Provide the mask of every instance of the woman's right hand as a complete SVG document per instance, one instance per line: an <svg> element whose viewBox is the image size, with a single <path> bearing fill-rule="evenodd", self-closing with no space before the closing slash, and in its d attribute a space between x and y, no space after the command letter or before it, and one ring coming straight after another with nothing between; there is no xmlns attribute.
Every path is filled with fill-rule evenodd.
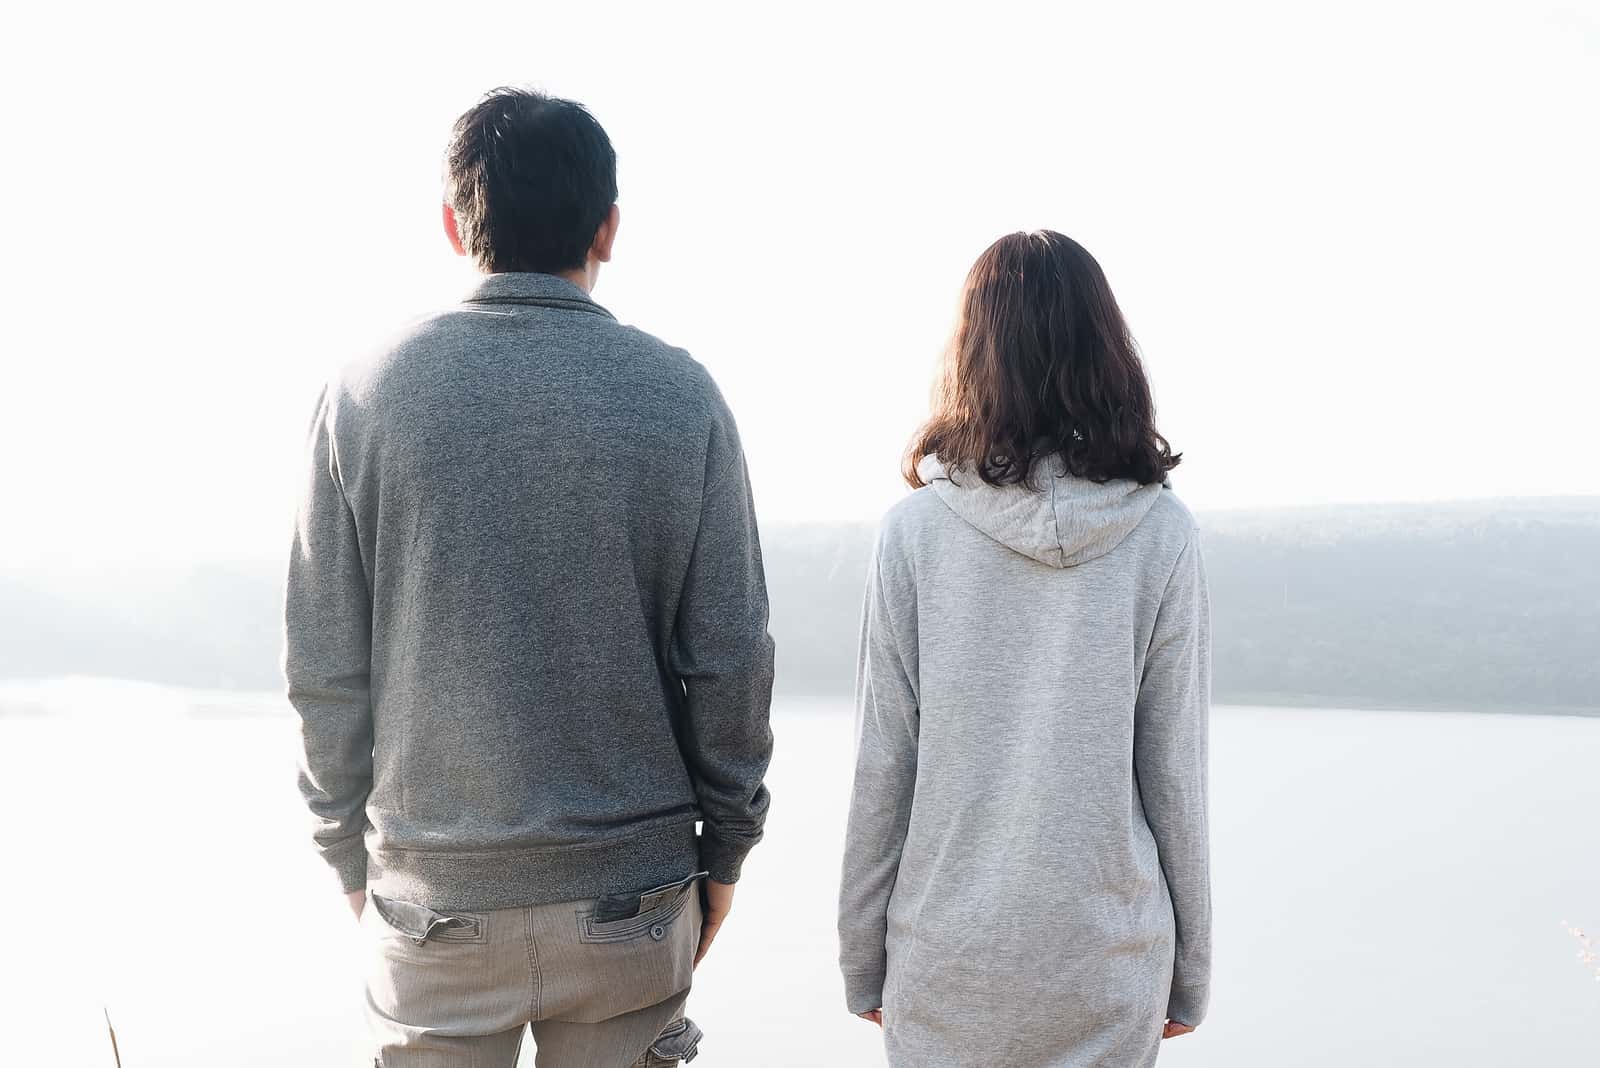
<svg viewBox="0 0 1600 1068"><path fill-rule="evenodd" d="M1168 1039L1193 1032L1196 1027L1176 1021L1170 1020L1164 1026L1162 1034L1162 1039Z"/></svg>
<svg viewBox="0 0 1600 1068"><path fill-rule="evenodd" d="M882 1007L867 1012L856 1014L861 1018L882 1027Z"/></svg>

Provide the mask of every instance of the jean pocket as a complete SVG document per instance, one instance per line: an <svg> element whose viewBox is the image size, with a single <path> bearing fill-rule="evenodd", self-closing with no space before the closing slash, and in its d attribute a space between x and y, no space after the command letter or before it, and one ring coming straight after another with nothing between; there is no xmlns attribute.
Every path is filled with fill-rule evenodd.
<svg viewBox="0 0 1600 1068"><path fill-rule="evenodd" d="M620 942L645 937L660 941L665 938L673 923L683 911L699 880L706 877L707 873L699 872L680 880L634 894L609 895L580 910L578 916L580 942L588 943Z"/></svg>
<svg viewBox="0 0 1600 1068"><path fill-rule="evenodd" d="M388 927L419 945L430 942L482 943L485 939L485 923L483 917L464 913L445 914L419 904L391 899L369 892L369 904Z"/></svg>

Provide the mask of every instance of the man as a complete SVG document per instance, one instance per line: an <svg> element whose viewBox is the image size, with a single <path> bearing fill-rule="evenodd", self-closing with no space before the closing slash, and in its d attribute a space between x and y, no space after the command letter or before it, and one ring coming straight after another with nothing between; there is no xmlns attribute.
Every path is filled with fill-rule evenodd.
<svg viewBox="0 0 1600 1068"><path fill-rule="evenodd" d="M285 676L305 741L300 787L317 821L315 839L369 933L368 1013L383 1066L512 1066L528 1024L543 1066L665 1065L693 1057L700 1032L683 1014L692 973L727 915L743 859L763 833L773 650L751 489L734 421L707 372L684 352L618 322L589 296L618 232L614 151L603 129L581 105L529 91L499 89L457 120L447 154L444 224L451 245L486 275L460 305L419 322L377 357L348 366L324 390L310 434L309 463L287 580Z"/></svg>

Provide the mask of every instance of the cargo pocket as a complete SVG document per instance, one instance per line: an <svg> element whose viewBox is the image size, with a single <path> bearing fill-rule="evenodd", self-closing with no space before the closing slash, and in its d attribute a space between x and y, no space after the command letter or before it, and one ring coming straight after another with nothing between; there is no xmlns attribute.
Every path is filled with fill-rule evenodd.
<svg viewBox="0 0 1600 1068"><path fill-rule="evenodd" d="M420 946L428 942L481 943L485 941L485 922L482 916L461 913L446 915L419 904L391 899L369 892L369 904L389 928Z"/></svg>
<svg viewBox="0 0 1600 1068"><path fill-rule="evenodd" d="M681 1062L686 1063L693 1060L698 1052L698 1045L703 1036L702 1030L689 1018L683 1017L668 1025L652 1045L639 1063L644 1068L668 1068Z"/></svg>

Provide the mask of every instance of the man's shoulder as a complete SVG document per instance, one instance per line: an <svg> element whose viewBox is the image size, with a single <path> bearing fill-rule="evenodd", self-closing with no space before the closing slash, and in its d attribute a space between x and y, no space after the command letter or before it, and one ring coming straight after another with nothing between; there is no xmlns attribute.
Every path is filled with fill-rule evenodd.
<svg viewBox="0 0 1600 1068"><path fill-rule="evenodd" d="M388 381L411 370L419 359L430 360L465 340L466 327L456 316L457 308L448 308L416 316L376 336L365 348L337 365L330 378L330 394L339 399L360 400Z"/></svg>
<svg viewBox="0 0 1600 1068"><path fill-rule="evenodd" d="M333 378L337 392L348 398L368 397L390 383L438 373L441 359L462 351L503 352L507 357L521 358L542 353L583 360L596 378L647 378L652 391L683 406L714 408L721 404L720 393L708 372L689 352L636 327L618 322L610 316L580 313L563 316L557 329L529 337L509 329L506 314L460 303L412 318L382 337L365 351L341 365Z"/></svg>
<svg viewBox="0 0 1600 1068"><path fill-rule="evenodd" d="M715 391L715 385L706 369L685 349L671 344L640 328L613 320L605 320L599 329L610 343L633 356L651 362L656 369L697 388Z"/></svg>
<svg viewBox="0 0 1600 1068"><path fill-rule="evenodd" d="M647 389L651 407L675 420L697 423L725 424L731 420L731 413L713 376L687 349L671 344L644 330L608 317L592 317L598 320L594 328L594 347L585 357L592 356L594 373L608 375L617 386Z"/></svg>

